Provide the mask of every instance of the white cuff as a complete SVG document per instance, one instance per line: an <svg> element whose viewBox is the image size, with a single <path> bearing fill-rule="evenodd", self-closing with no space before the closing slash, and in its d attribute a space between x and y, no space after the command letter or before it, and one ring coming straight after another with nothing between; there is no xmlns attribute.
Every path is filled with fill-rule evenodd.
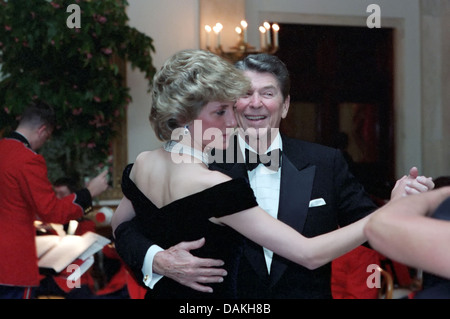
<svg viewBox="0 0 450 319"><path fill-rule="evenodd" d="M141 270L144 276L143 279L144 284L152 290L155 285L163 276L155 273L153 273L153 262L154 256L159 252L164 250L160 247L156 245L152 245L148 250L145 256L143 265Z"/></svg>

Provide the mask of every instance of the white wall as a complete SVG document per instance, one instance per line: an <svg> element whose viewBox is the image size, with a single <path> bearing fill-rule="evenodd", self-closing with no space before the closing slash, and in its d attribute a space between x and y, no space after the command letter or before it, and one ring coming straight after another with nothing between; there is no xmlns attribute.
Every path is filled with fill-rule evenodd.
<svg viewBox="0 0 450 319"><path fill-rule="evenodd" d="M129 0L129 6L127 12L130 20L129 25L150 36L154 41L154 46L156 51L153 55L154 66L159 69L167 58L179 50L191 48L198 48L199 39L198 24L199 19L198 0ZM133 101L129 106L127 115L128 137L128 161L132 163L140 152L157 148L162 144L156 137L151 127L148 119L150 107L150 96L147 92L148 82L139 70L133 70L128 65L127 74L127 81Z"/></svg>
<svg viewBox="0 0 450 319"><path fill-rule="evenodd" d="M429 0L425 1L421 1L422 20L422 28L421 32L422 44L422 97L423 143L422 150L424 166L430 171L429 175L435 177L444 175L450 176L450 100L450 1L446 0Z"/></svg>

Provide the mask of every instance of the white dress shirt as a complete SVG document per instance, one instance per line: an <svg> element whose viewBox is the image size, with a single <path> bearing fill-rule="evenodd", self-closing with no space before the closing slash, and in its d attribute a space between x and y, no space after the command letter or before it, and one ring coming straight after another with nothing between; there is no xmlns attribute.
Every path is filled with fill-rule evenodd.
<svg viewBox="0 0 450 319"><path fill-rule="evenodd" d="M281 164L277 171L272 170L261 164L253 170L248 172L249 181L252 189L253 189L258 205L273 217L277 219L278 213L281 173ZM280 134L278 133L272 144L271 144L266 153L279 148L282 152L282 140ZM264 253L268 272L270 275L270 270L273 252L265 248L264 249ZM239 136L239 147L245 158L245 148L247 148L254 152L256 152Z"/></svg>

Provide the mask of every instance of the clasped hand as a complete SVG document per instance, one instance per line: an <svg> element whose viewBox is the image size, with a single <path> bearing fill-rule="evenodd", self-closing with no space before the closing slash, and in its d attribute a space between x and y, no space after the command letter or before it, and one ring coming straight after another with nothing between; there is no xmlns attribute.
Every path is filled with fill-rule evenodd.
<svg viewBox="0 0 450 319"><path fill-rule="evenodd" d="M409 195L412 195L422 193L434 189L435 185L431 177L419 176L417 167L412 167L409 172L408 176L404 176L397 181L391 193L391 200Z"/></svg>

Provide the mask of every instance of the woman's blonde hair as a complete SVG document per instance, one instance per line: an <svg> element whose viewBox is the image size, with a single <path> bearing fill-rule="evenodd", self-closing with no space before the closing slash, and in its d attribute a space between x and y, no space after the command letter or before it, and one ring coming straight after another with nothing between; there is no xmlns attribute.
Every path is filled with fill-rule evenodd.
<svg viewBox="0 0 450 319"><path fill-rule="evenodd" d="M202 50L184 50L177 53L167 60L160 70L155 75L153 80L151 109L149 119L157 137L163 141L170 140L173 130L184 126L196 119L204 106L211 101L235 101L250 90L250 82L243 74L230 63L210 52Z"/></svg>

